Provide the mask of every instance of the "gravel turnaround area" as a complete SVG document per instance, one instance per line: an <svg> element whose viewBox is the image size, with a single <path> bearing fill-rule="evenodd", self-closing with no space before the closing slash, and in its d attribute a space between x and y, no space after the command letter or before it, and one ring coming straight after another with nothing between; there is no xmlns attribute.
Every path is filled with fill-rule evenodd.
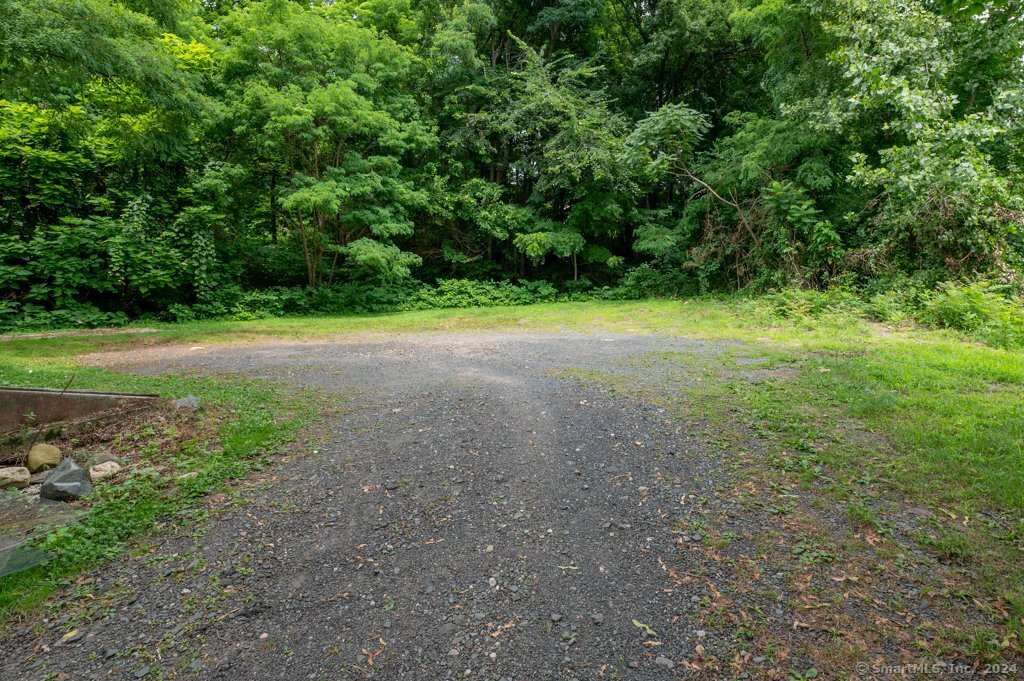
<svg viewBox="0 0 1024 681"><path fill-rule="evenodd" d="M548 679L785 678L817 666L821 678L847 678L856 659L873 657L895 663L914 645L899 616L911 611L916 625L948 617L929 600L913 600L921 580L935 580L931 566L905 570L898 584L872 582L870 568L825 560L798 560L792 547L810 532L844 537L852 532L835 505L798 502L809 515L780 517L769 504L743 503L764 495L731 464L729 449L713 445L702 419L671 416L658 402L575 379L566 370L601 370L657 382L657 370L630 368L630 359L667 351L713 356L736 346L665 337L519 333L463 335L408 334L319 342L247 344L128 353L108 359L136 372L192 371L283 379L345 396L345 407L327 417L313 446L290 445L286 460L242 487L238 499L222 493L206 501L211 518L199 526L167 530L152 539L153 552L114 560L56 598L48 621L28 622L1 644L0 679L210 678L215 679ZM902 596L896 606L877 596L879 588ZM71 622L79 633L62 641Z"/></svg>

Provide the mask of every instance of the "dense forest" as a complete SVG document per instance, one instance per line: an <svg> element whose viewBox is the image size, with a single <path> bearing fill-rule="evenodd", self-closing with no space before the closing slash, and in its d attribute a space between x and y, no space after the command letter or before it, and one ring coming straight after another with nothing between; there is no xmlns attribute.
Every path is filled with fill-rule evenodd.
<svg viewBox="0 0 1024 681"><path fill-rule="evenodd" d="M30 0L0 0L0 327L101 325L131 318L187 319L232 314L387 307L429 291L437 299L480 288L514 302L556 296L675 294L785 287L888 287L972 278L1018 287L1024 257L1024 2L1012 0Z"/></svg>

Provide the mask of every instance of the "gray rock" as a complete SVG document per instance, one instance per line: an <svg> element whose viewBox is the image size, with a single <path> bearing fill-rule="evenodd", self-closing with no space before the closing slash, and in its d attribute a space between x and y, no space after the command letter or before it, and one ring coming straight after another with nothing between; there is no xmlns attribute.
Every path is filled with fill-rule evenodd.
<svg viewBox="0 0 1024 681"><path fill-rule="evenodd" d="M189 395L185 397L177 399L172 402L172 406L175 410L196 411L200 408L200 400L193 395Z"/></svg>
<svg viewBox="0 0 1024 681"><path fill-rule="evenodd" d="M91 454L88 458L88 468L94 467L100 464L109 462L116 463L120 465L121 463L120 459L115 455L107 451L99 451Z"/></svg>
<svg viewBox="0 0 1024 681"><path fill-rule="evenodd" d="M675 665L674 661L667 657L663 656L658 656L655 660L656 665L665 669L672 669Z"/></svg>
<svg viewBox="0 0 1024 681"><path fill-rule="evenodd" d="M52 470L40 489L40 498L58 501L71 501L88 495L92 490L92 484L87 472L70 459L65 459L57 467Z"/></svg>
<svg viewBox="0 0 1024 681"><path fill-rule="evenodd" d="M6 467L0 468L0 489L13 488L21 489L27 487L30 481L31 475L28 468L17 466L15 467Z"/></svg>

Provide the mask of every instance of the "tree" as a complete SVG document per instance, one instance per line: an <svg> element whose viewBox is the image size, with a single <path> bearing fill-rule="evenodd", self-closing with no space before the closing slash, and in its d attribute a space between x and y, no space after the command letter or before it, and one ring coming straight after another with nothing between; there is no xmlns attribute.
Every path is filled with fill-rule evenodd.
<svg viewBox="0 0 1024 681"><path fill-rule="evenodd" d="M347 256L359 261L365 271L380 263L382 277L408 271L414 260L404 256L399 267L384 267L395 261L393 240L414 233L410 214L425 203L425 197L412 180L410 161L437 143L429 127L418 119L416 101L400 92L412 60L405 50L342 14L344 7L332 6L303 7L285 0L265 0L237 10L224 17L221 37L225 44L224 81L231 105L226 124L248 149L258 149L280 173L271 199L279 203L281 213L302 252L309 287L332 281L340 263Z"/></svg>

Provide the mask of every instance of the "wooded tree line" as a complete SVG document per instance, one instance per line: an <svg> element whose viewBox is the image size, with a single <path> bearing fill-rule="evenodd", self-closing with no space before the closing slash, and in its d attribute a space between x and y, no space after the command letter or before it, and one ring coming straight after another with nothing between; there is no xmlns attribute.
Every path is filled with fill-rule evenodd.
<svg viewBox="0 0 1024 681"><path fill-rule="evenodd" d="M244 291L279 285L323 290L356 283L376 288L443 278L548 281L568 291L625 281L653 292L725 290L979 276L1017 283L1024 263L1024 3L1015 0L584 0L0 0L0 318L42 319L54 324L101 323L115 314L189 316L223 314Z"/></svg>

